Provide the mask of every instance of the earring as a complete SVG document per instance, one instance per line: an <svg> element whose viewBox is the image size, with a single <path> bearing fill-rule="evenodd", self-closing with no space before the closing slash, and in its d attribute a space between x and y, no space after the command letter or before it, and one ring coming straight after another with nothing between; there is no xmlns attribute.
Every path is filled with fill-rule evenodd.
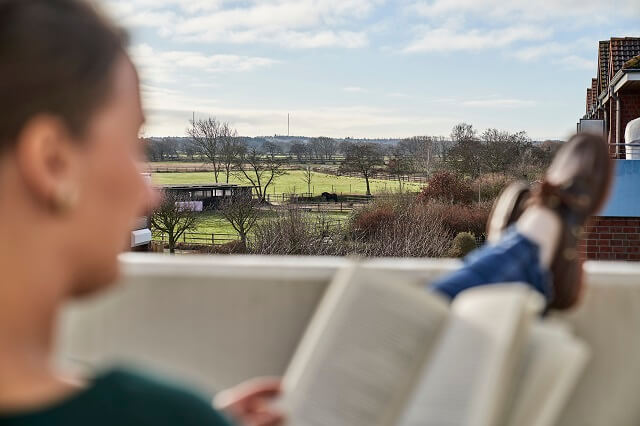
<svg viewBox="0 0 640 426"><path fill-rule="evenodd" d="M60 185L57 189L53 201L54 207L57 212L61 213L65 213L69 211L75 207L77 203L78 199L78 191L73 187L69 185Z"/></svg>

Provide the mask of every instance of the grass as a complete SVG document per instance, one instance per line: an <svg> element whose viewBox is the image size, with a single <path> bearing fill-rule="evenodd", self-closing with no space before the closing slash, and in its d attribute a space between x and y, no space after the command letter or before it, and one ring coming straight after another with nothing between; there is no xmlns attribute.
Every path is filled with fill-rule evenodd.
<svg viewBox="0 0 640 426"><path fill-rule="evenodd" d="M313 172L311 191L314 195L319 195L324 192L343 194L366 194L365 178L329 175L324 173ZM189 172L187 173L154 173L152 177L154 184L205 184L214 183L213 172ZM268 189L268 193L306 193L308 189L303 177L303 171L293 170L276 179ZM398 191L398 182L388 180L370 179L371 190L373 194L394 191ZM417 192L422 189L423 184L412 182L403 182L403 190ZM230 178L230 183L247 184L246 180L234 176Z"/></svg>
<svg viewBox="0 0 640 426"><path fill-rule="evenodd" d="M225 237L238 234L236 232L229 222L225 220L221 214L217 212L206 212L202 214L202 221L199 225L196 231L190 231L190 233L215 234L220 234ZM321 213L335 220L345 221L349 217L349 213L330 212L332 213ZM269 213L265 213L264 217L259 220L264 220L271 217L275 214ZM320 213L312 213L309 215L317 215Z"/></svg>

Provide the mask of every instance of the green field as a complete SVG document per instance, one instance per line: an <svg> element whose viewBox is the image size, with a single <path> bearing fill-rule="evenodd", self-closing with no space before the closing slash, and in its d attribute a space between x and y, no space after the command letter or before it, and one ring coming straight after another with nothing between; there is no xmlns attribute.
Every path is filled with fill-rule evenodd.
<svg viewBox="0 0 640 426"><path fill-rule="evenodd" d="M233 227L223 217L220 213L212 212L206 212L202 214L202 221L199 225L197 231L189 231L193 233L210 234L218 234L223 238L231 238L231 236L236 236L237 234ZM322 213L323 215L339 221L345 221L349 218L349 213L336 213L333 212L329 213ZM266 212L263 220L273 216L274 215ZM310 213L308 214L315 215L319 213ZM159 240L160 238L156 236L155 239Z"/></svg>
<svg viewBox="0 0 640 426"><path fill-rule="evenodd" d="M366 184L364 178L338 176L322 173L314 172L311 188L311 192L316 195L326 192L341 194L366 194ZM152 177L154 184L208 184L214 182L213 172L189 172L187 173L153 173ZM268 192L276 194L287 193L307 193L308 189L303 177L303 171L297 170L292 170L280 177L268 188ZM397 181L370 179L371 190L373 194L394 191L398 191L399 186ZM411 182L403 182L403 191L410 191L417 192L422 188L423 184ZM230 177L230 183L247 184L246 180Z"/></svg>

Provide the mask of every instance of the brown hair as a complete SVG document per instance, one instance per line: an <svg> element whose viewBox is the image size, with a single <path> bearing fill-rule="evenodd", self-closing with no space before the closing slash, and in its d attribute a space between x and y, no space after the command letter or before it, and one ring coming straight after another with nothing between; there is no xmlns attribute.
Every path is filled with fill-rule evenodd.
<svg viewBox="0 0 640 426"><path fill-rule="evenodd" d="M126 34L114 26L84 0L0 0L0 152L10 148L27 122L37 114L51 114L61 119L73 136L78 137L82 135L91 116L107 99L110 90L114 64L126 48Z"/></svg>

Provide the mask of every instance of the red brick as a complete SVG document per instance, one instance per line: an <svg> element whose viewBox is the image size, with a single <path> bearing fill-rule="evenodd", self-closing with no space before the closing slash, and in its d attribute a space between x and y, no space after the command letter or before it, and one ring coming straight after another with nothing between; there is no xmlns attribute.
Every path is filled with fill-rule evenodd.
<svg viewBox="0 0 640 426"><path fill-rule="evenodd" d="M599 252L604 253L611 252L611 247L610 247L603 246L599 247Z"/></svg>
<svg viewBox="0 0 640 426"><path fill-rule="evenodd" d="M610 242L612 246L622 246L622 240L611 240Z"/></svg>
<svg viewBox="0 0 640 426"><path fill-rule="evenodd" d="M628 233L632 233L637 232L637 228L635 227L631 227L627 226L623 228L623 232Z"/></svg>

